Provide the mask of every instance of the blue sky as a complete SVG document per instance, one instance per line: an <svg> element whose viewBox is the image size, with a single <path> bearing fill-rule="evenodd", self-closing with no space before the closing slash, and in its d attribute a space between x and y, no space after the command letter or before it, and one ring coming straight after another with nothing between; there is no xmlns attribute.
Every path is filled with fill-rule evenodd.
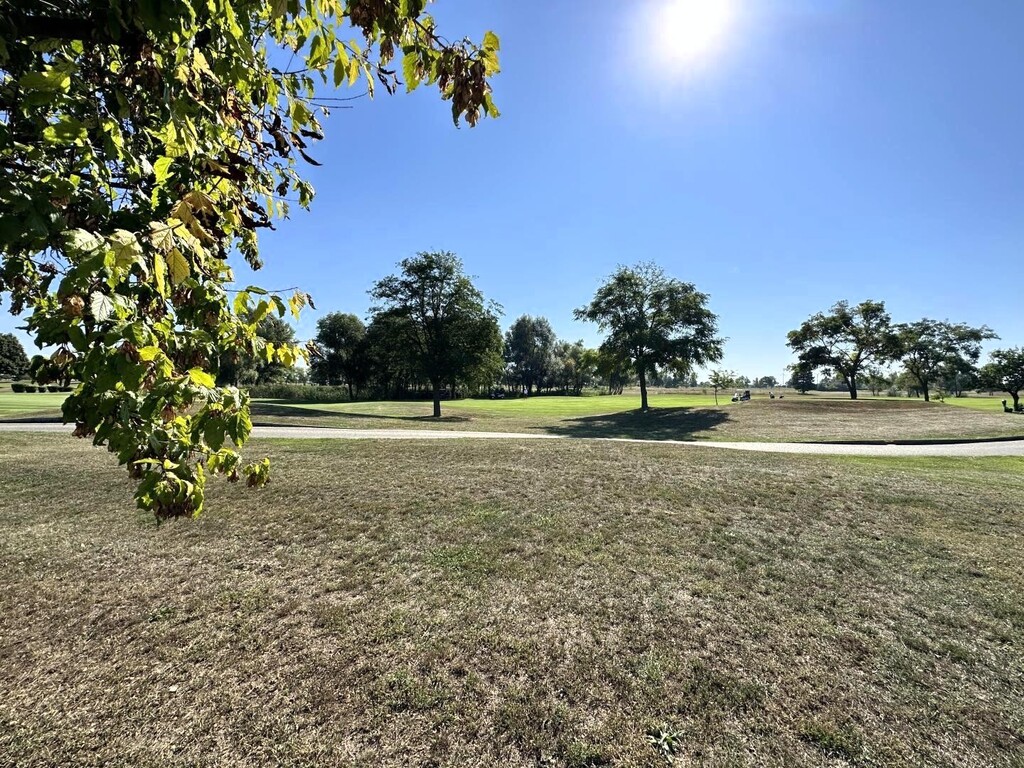
<svg viewBox="0 0 1024 768"><path fill-rule="evenodd" d="M750 376L780 375L791 358L784 337L805 318L839 300L883 299L897 321L931 317L991 326L1007 345L1022 345L1020 256L1024 240L1024 45L1024 3L1014 0L971 2L900 0L733 0L734 17L715 51L683 70L668 66L656 9L669 0L552 0L520 1L441 0L432 9L447 37L499 33L503 71L494 82L501 119L457 130L433 90L365 100L327 120L327 138L311 152L324 166L308 170L319 195L310 214L297 210L262 242L267 267L254 277L239 269L239 280L276 288L299 285L312 292L319 306L299 323L300 337L312 336L317 316L333 309L365 314L370 284L418 250L447 249L459 254L485 294L505 306L504 326L523 313L547 316L561 337L598 343L596 329L571 318L617 264L650 259L709 294L727 340L723 366ZM10 330L18 321L3 314L0 330Z"/></svg>

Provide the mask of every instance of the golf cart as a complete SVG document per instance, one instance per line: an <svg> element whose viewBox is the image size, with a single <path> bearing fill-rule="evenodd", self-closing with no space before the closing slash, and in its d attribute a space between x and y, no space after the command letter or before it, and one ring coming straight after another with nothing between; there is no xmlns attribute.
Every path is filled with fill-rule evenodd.
<svg viewBox="0 0 1024 768"><path fill-rule="evenodd" d="M739 402L748 401L751 399L751 395L750 390L744 390L742 391L737 391L730 400L733 402Z"/></svg>

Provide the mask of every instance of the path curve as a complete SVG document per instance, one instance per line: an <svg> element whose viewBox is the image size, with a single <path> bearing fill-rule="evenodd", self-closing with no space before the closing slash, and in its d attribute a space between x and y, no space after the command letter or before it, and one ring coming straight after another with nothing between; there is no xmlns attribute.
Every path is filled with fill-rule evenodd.
<svg viewBox="0 0 1024 768"><path fill-rule="evenodd" d="M744 451L797 454L896 457L969 457L1024 456L1024 440L1008 441L902 445L890 444L856 444L761 442L736 442L632 439L626 438L584 438L532 433L514 433L441 430L377 429L353 429L283 426L255 426L251 435L256 438L315 439L366 439L425 440L448 439L588 440L664 445L674 445ZM42 432L67 433L72 427L57 423L25 422L0 423L0 432Z"/></svg>

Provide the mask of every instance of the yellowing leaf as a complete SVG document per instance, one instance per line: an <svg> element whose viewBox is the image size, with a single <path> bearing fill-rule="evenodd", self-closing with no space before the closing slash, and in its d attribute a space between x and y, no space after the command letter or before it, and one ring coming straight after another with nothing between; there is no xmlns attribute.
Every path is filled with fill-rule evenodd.
<svg viewBox="0 0 1024 768"><path fill-rule="evenodd" d="M190 272L190 266L188 261L182 253L175 247L167 255L167 265L172 285L177 286L189 276Z"/></svg>
<svg viewBox="0 0 1024 768"><path fill-rule="evenodd" d="M167 252L174 247L174 226L179 223L177 219L171 219L166 222L150 222L150 243L157 249L163 252Z"/></svg>
<svg viewBox="0 0 1024 768"><path fill-rule="evenodd" d="M163 256L159 252L155 252L153 258L153 275L157 291L164 299L168 296L166 288L165 279L166 264Z"/></svg>
<svg viewBox="0 0 1024 768"><path fill-rule="evenodd" d="M199 368L193 368L188 370L188 376L191 382L197 386L208 388L213 388L215 385L215 380L213 376L207 372Z"/></svg>
<svg viewBox="0 0 1024 768"><path fill-rule="evenodd" d="M183 198L191 207L193 211L214 211L213 200L208 194L200 190L192 190Z"/></svg>
<svg viewBox="0 0 1024 768"><path fill-rule="evenodd" d="M135 235L127 230L117 229L108 239L109 246L114 255L116 265L123 268L133 265L142 254L142 247Z"/></svg>

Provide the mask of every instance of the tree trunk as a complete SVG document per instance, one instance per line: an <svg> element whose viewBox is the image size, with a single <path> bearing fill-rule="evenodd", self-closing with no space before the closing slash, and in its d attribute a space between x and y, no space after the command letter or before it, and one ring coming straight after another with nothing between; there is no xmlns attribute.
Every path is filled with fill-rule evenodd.
<svg viewBox="0 0 1024 768"><path fill-rule="evenodd" d="M353 386L351 382L347 382L349 397L350 402L354 401L354 397Z"/></svg>
<svg viewBox="0 0 1024 768"><path fill-rule="evenodd" d="M441 399L440 395L441 391L441 386L437 383L432 383L433 397L433 418L440 418L441 414Z"/></svg>
<svg viewBox="0 0 1024 768"><path fill-rule="evenodd" d="M714 388L715 405L717 406L718 404L718 396L717 398L718 389L716 388Z"/></svg>
<svg viewBox="0 0 1024 768"><path fill-rule="evenodd" d="M847 377L847 383L849 390L851 399L855 401L858 397L858 393L856 379L855 377Z"/></svg>
<svg viewBox="0 0 1024 768"><path fill-rule="evenodd" d="M648 410L648 397L647 392L645 370L640 367L639 374L639 378L641 393L641 410L645 412Z"/></svg>
<svg viewBox="0 0 1024 768"><path fill-rule="evenodd" d="M925 402L930 402L929 387L927 382L923 382L922 385L923 396Z"/></svg>
<svg viewBox="0 0 1024 768"><path fill-rule="evenodd" d="M1013 400L1013 409L1015 412L1019 410L1019 391L1015 391L1010 393Z"/></svg>

